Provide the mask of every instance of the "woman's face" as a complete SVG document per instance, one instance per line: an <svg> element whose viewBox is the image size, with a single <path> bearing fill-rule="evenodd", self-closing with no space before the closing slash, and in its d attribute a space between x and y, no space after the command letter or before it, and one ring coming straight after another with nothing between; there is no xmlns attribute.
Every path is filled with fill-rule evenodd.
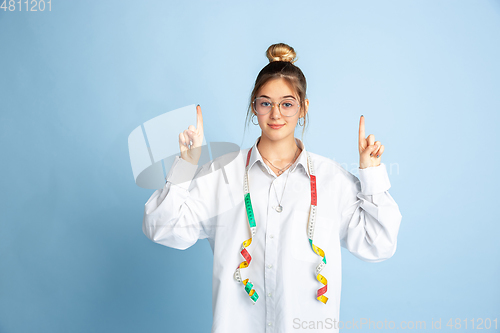
<svg viewBox="0 0 500 333"><path fill-rule="evenodd" d="M262 115L257 114L255 110L252 112L257 116L259 124L262 130L262 134L274 141L283 139L290 136L294 137L294 133L299 117L303 117L307 112L309 101L305 99L305 111L301 106L298 112L292 116L284 116L279 112L278 104L285 99L295 99L299 104L300 102L299 97L286 80L282 78L277 78L269 81L261 87L256 96L256 98L261 97L267 97L275 104L269 113ZM273 128L269 125L284 125L279 128Z"/></svg>

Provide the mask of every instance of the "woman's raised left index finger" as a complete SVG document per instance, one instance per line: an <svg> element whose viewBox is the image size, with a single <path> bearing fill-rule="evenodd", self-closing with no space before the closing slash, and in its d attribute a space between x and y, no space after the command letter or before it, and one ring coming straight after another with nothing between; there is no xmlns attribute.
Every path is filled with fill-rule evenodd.
<svg viewBox="0 0 500 333"><path fill-rule="evenodd" d="M364 117L362 114L360 118L359 129L359 135L358 140L360 144L365 138L365 128Z"/></svg>

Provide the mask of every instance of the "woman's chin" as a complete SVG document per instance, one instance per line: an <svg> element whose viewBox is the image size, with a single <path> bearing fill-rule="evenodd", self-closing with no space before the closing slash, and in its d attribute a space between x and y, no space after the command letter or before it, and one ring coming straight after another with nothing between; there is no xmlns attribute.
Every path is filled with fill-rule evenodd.
<svg viewBox="0 0 500 333"><path fill-rule="evenodd" d="M285 138L289 136L290 133L284 130L284 128L277 130L269 128L267 132L265 133L268 138L272 140L280 140Z"/></svg>

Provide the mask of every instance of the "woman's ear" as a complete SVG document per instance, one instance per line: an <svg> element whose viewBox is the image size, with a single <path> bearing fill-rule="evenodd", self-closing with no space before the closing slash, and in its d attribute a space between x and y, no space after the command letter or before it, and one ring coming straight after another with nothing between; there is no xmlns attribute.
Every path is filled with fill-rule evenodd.
<svg viewBox="0 0 500 333"><path fill-rule="evenodd" d="M309 101L310 100L306 99L304 101L305 106L305 110L303 110L302 114L301 112L303 118L304 116L305 118L306 113L307 114L309 106Z"/></svg>

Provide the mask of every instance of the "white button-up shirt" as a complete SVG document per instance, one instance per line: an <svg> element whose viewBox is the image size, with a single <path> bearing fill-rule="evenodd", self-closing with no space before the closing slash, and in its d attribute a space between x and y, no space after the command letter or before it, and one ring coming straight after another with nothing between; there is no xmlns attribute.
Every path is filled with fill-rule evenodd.
<svg viewBox="0 0 500 333"><path fill-rule="evenodd" d="M389 193L390 184L385 164L359 170L359 179L333 160L310 152L316 177L317 211L313 243L324 251L327 264L321 273L327 280L326 305L317 299L317 290L324 286L316 278L315 269L322 258L314 252L308 240L307 227L311 201L310 178L307 165L307 152L301 140L295 138L297 145L303 150L291 167L278 177L265 163L257 147L260 136L253 146L249 163L249 188L257 229L256 233L247 249L252 258L249 266L241 269L242 280L249 278L259 297L254 305L242 283L234 279L235 270L244 259L240 253L242 242L251 237L244 201L244 175L248 148L221 156L199 167L184 160L177 156L167 176L165 187L154 192L145 205L143 231L148 238L157 243L176 249L187 249L200 239L208 239L213 252L213 320L212 333L252 332L283 333L298 330L320 332L338 332L339 310L341 291L341 245L357 257L368 262L378 262L390 258L396 251L397 237L402 216L396 203ZM283 208L281 213L275 209L280 201Z"/></svg>

